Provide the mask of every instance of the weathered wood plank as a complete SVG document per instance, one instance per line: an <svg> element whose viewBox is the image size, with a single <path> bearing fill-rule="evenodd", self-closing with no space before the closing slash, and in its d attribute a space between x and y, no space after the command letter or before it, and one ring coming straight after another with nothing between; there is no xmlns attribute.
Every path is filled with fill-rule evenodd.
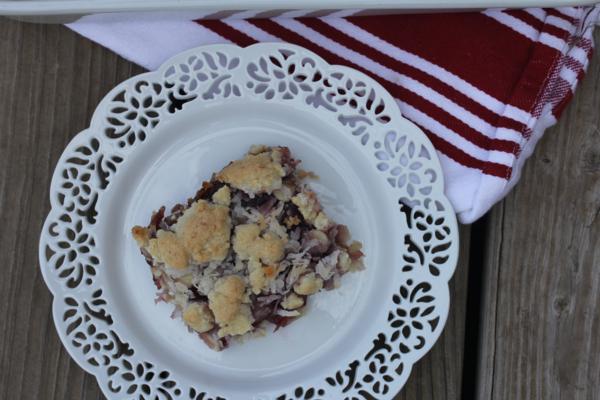
<svg viewBox="0 0 600 400"><path fill-rule="evenodd" d="M600 395L600 127L600 57L596 55L573 102L557 126L549 130L525 168L521 181L503 203L494 208L491 214L484 279L480 352L477 387L478 399L597 399ZM600 32L595 32L596 43L600 40Z"/></svg>
<svg viewBox="0 0 600 400"><path fill-rule="evenodd" d="M92 112L102 96L116 84L141 70L98 46L78 37L63 27L25 24L6 20L0 20L0 147L0 253L2 257L2 278L0 284L0 399L102 399L94 379L77 367L60 344L51 318L51 296L40 276L37 258L38 239L43 221L49 208L48 191L52 171L62 151L73 135L88 125Z"/></svg>
<svg viewBox="0 0 600 400"><path fill-rule="evenodd" d="M83 372L70 358L59 342L51 317L51 297L38 271L37 252L38 239L42 224L49 207L47 192L53 168L64 148L73 135L87 126L93 110L104 94L121 81L142 70L60 26L29 25L0 19L0 94L0 246L4 278L0 280L0 399L102 399L94 378ZM469 228L461 227L461 260L452 284L451 293L453 305L445 332L434 348L414 369L411 377L399 399L454 399L460 397L464 334Z"/></svg>

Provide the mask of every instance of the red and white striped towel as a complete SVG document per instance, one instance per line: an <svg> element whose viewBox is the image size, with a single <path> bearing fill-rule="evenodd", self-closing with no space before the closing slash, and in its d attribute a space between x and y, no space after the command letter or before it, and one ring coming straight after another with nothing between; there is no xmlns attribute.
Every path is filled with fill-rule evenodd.
<svg viewBox="0 0 600 400"><path fill-rule="evenodd" d="M109 17L97 16L86 18L68 27L147 68L154 69L171 56L181 51L203 44L231 42L243 46L262 41L287 41L303 46L317 53L330 63L348 65L367 73L382 83L397 100L403 114L422 128L438 151L446 179L446 193L463 223L475 221L509 191L519 178L522 167L546 128L554 124L570 99L589 62L593 48L592 28L600 13L600 8L581 8L498 10L468 13L355 17L340 14L319 18L299 17L290 13L268 19L241 19L239 14L223 20L186 21L134 16L116 21Z"/></svg>

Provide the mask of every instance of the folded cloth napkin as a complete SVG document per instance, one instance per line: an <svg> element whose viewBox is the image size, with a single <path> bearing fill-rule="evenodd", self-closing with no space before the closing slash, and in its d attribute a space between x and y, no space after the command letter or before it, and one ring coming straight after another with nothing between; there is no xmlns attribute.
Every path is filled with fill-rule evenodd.
<svg viewBox="0 0 600 400"><path fill-rule="evenodd" d="M136 16L122 17L116 21L111 16L95 15L67 26L148 69L155 69L168 58L181 51L204 44L229 43L247 46L257 42L285 41L300 45L317 53L330 63L347 65L362 71L375 78L396 98L403 115L421 127L438 151L446 179L446 192L463 224L476 220L509 191L518 180L525 160L529 157L545 129L554 124L570 99L589 62L593 48L592 27L597 20L600 8L573 7L556 9L490 10L482 12L418 15L398 15L359 17L341 13L319 18L286 13L275 18L244 18L247 14L242 13L220 20L178 20Z"/></svg>

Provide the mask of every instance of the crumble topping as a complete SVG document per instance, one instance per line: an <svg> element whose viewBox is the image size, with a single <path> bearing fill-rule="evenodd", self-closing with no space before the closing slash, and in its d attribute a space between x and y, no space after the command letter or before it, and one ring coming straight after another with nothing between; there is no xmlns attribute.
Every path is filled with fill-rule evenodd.
<svg viewBox="0 0 600 400"><path fill-rule="evenodd" d="M245 224L236 226L233 248L241 260L247 260L251 258L261 261L266 264L271 264L281 260L283 258L286 241L269 231L261 235L261 226L254 224Z"/></svg>
<svg viewBox="0 0 600 400"><path fill-rule="evenodd" d="M254 155L270 151L270 149L268 146L264 145L252 145L249 150L248 153L249 154Z"/></svg>
<svg viewBox="0 0 600 400"><path fill-rule="evenodd" d="M178 238L196 263L200 263L212 261L221 261L228 255L231 225L228 207L209 203L203 200L198 200L187 210L182 214L174 228Z"/></svg>
<svg viewBox="0 0 600 400"><path fill-rule="evenodd" d="M223 187L216 191L214 195L212 197L213 201L217 204L229 207L231 200L231 192L228 186L223 186Z"/></svg>
<svg viewBox="0 0 600 400"><path fill-rule="evenodd" d="M276 161L281 159L281 153L274 151L255 154L249 154L241 160L235 161L223 169L217 176L217 180L230 184L233 187L250 194L255 194L263 192L271 192L282 187L282 178L286 175L285 171L280 162Z"/></svg>
<svg viewBox="0 0 600 400"><path fill-rule="evenodd" d="M139 247L144 248L148 246L150 237L150 230L147 228L142 227L138 226L134 226L132 229L132 235L136 241L138 246Z"/></svg>
<svg viewBox="0 0 600 400"><path fill-rule="evenodd" d="M260 294L271 282L277 275L279 268L278 264L264 265L259 261L255 258L250 258L248 262L249 281L250 283L251 289L254 294Z"/></svg>
<svg viewBox="0 0 600 400"><path fill-rule="evenodd" d="M183 319L191 328L197 332L201 333L209 331L214 327L214 317L207 304L205 303L190 303L186 308L183 314Z"/></svg>
<svg viewBox="0 0 600 400"><path fill-rule="evenodd" d="M243 304L239 308L237 313L226 323L222 325L221 329L219 329L218 334L219 337L223 337L229 335L242 335L248 332L252 329L252 324L254 321L251 310L249 305Z"/></svg>
<svg viewBox="0 0 600 400"><path fill-rule="evenodd" d="M297 206L304 219L313 224L318 229L324 229L331 223L325 213L321 211L321 207L316 195L312 190L304 190L291 198L291 202Z"/></svg>
<svg viewBox="0 0 600 400"><path fill-rule="evenodd" d="M201 189L185 203L178 204L166 215L164 207L154 212L147 227L136 226L132 228L132 235L150 267L158 292L158 299L175 305L174 318L178 317L212 349L223 350L234 339L264 332L263 323L273 323L277 328L285 326L303 315L311 296L322 290L333 290L341 284L341 275L363 269L363 255L361 242L351 241L349 229L329 219L314 192L301 182L305 178L318 178L314 174L297 169L298 161L293 159L288 148L260 146L253 146L245 157L226 166L209 181L203 183Z"/></svg>
<svg viewBox="0 0 600 400"><path fill-rule="evenodd" d="M302 295L311 295L317 292L323 288L323 279L317 277L313 271L308 274L301 276L294 286L294 290L297 294Z"/></svg>
<svg viewBox="0 0 600 400"><path fill-rule="evenodd" d="M158 261L163 262L169 266L174 268L181 269L187 268L189 263L189 255L186 249L178 238L173 232L161 230L157 232L157 237L149 240L148 249L149 253Z"/></svg>
<svg viewBox="0 0 600 400"><path fill-rule="evenodd" d="M245 284L242 278L236 275L231 275L219 279L215 284L213 290L208 294L209 306L214 315L216 322L220 325L226 324L233 320L235 316L239 313L240 308L245 290Z"/></svg>
<svg viewBox="0 0 600 400"><path fill-rule="evenodd" d="M281 305L284 309L289 310L294 310L304 306L305 301L304 298L292 292L282 301Z"/></svg>

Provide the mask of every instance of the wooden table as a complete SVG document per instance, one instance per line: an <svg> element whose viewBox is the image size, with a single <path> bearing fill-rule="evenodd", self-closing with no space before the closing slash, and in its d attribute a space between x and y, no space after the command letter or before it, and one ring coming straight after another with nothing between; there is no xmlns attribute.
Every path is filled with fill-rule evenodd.
<svg viewBox="0 0 600 400"><path fill-rule="evenodd" d="M581 87L559 124L548 131L527 165L517 188L477 224L461 227L461 258L451 286L452 306L445 332L431 352L415 368L409 381L397 399L600 399L600 58L596 56ZM86 400L102 398L94 378L81 371L61 346L51 318L51 296L41 278L37 258L38 236L49 208L48 191L52 170L68 141L87 125L98 102L114 85L143 70L61 26L32 25L0 19L0 271L0 399Z"/></svg>

